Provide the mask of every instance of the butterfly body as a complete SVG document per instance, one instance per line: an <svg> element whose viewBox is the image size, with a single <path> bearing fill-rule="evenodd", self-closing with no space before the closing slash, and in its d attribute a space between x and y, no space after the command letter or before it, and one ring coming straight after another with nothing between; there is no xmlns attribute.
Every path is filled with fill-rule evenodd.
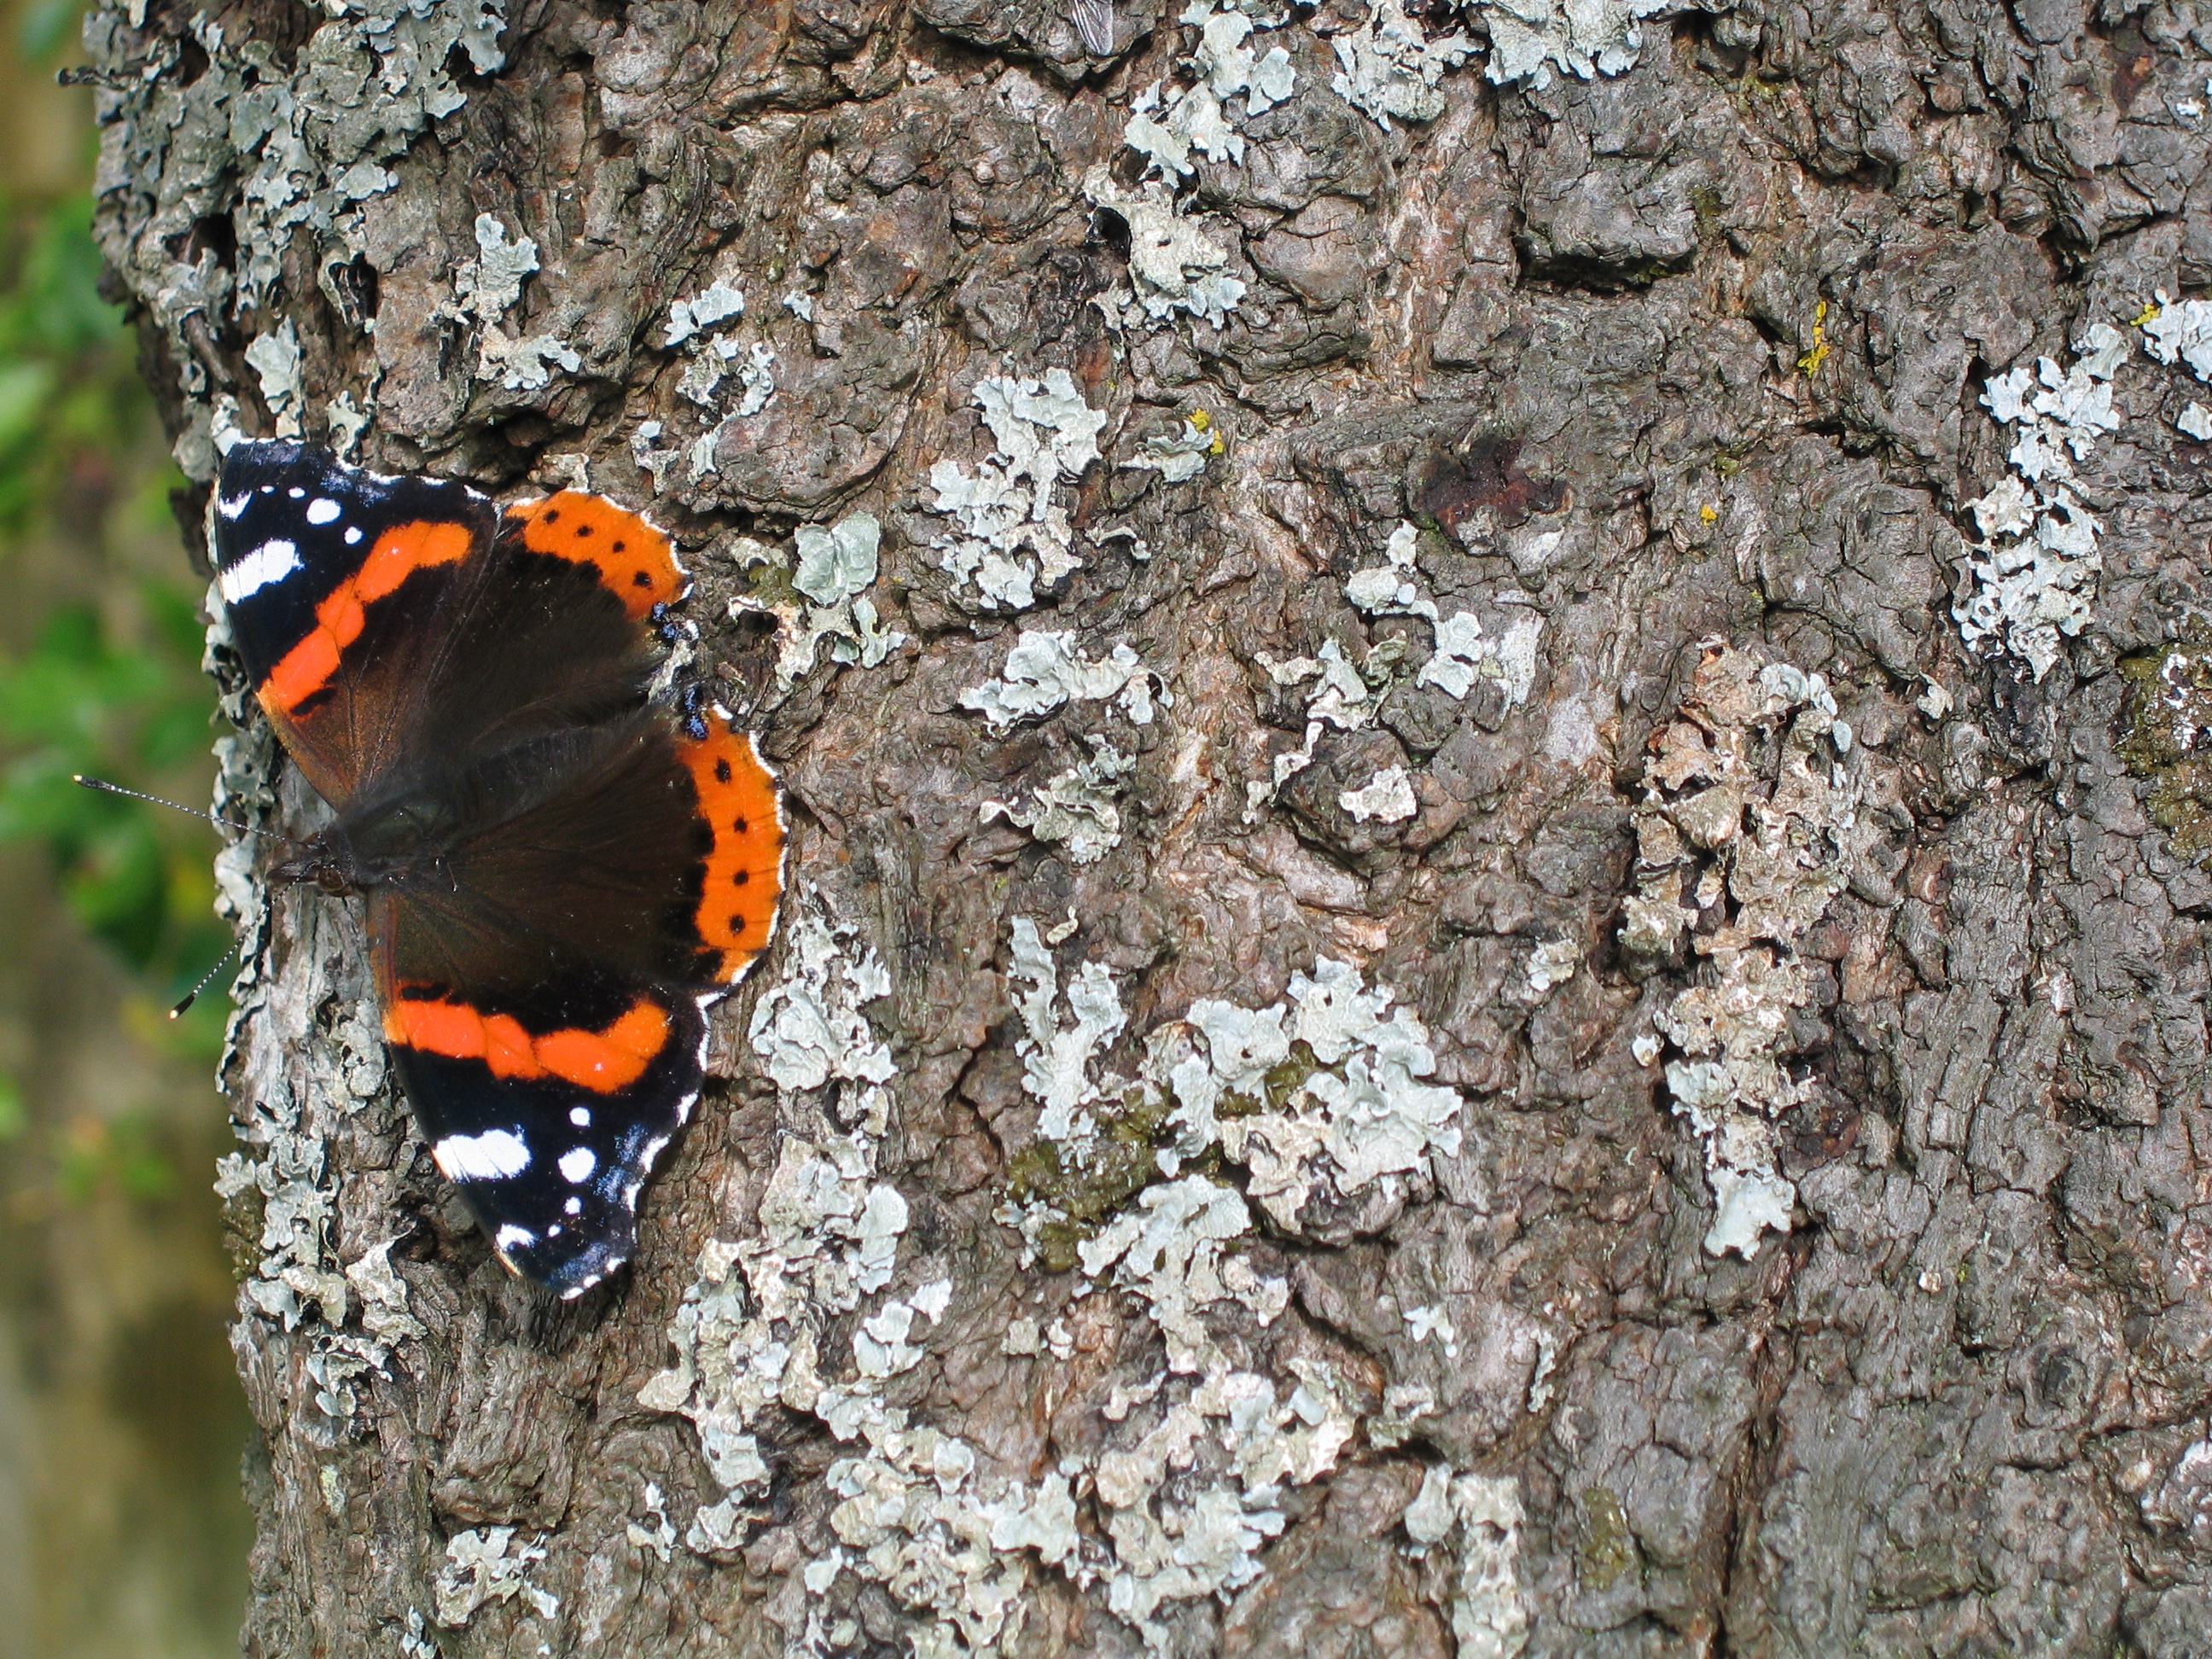
<svg viewBox="0 0 2212 1659"><path fill-rule="evenodd" d="M706 1012L769 945L781 886L781 795L750 740L687 703L682 720L650 698L654 636L685 583L662 532L605 499L570 491L505 511L452 481L368 474L302 445L242 444L228 457L212 514L218 587L245 669L288 752L334 810L335 820L272 875L362 902L389 1050L426 1139L508 1265L566 1296L581 1293L634 1252L638 1191L696 1101L703 1073Z"/></svg>

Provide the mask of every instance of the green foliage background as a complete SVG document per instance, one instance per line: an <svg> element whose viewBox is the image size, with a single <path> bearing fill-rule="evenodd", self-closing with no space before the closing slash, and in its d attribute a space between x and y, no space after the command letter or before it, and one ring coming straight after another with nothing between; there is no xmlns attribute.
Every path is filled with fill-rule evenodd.
<svg viewBox="0 0 2212 1659"><path fill-rule="evenodd" d="M82 0L0 0L0 1659L185 1659L235 1651L250 1531L238 1484L247 1427L223 1332L234 1293L209 1181L228 1132L211 1076L228 1006L222 979L181 1021L165 1011L231 944L213 910L215 831L190 817L76 787L79 771L201 806L212 787L213 690L201 672L203 579L189 569L169 496L183 484L135 367L136 342L119 311L102 300L88 191L94 149L89 94L52 84L76 39Z"/></svg>

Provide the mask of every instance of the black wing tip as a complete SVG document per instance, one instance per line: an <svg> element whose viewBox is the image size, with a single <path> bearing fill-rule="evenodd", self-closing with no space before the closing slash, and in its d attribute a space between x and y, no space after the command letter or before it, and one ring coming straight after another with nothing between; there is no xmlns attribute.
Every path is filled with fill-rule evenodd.
<svg viewBox="0 0 2212 1659"><path fill-rule="evenodd" d="M563 1302L574 1302L627 1267L635 1255L636 1241L601 1238L566 1251L558 1249L561 1240L542 1240L533 1246L502 1249L495 1241L494 1250L503 1265L524 1279L547 1291Z"/></svg>

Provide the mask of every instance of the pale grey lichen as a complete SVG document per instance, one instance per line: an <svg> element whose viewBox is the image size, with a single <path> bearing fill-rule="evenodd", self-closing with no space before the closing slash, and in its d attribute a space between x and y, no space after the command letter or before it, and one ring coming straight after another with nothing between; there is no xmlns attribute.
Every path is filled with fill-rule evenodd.
<svg viewBox="0 0 2212 1659"><path fill-rule="evenodd" d="M1181 483L1198 476L1211 459L1225 453L1225 445L1221 430L1209 411L1200 408L1182 419L1179 430L1148 435L1135 455L1121 464L1124 470L1157 470L1167 483Z"/></svg>
<svg viewBox="0 0 2212 1659"><path fill-rule="evenodd" d="M523 1596L541 1617L550 1620L559 1612L559 1597L530 1583L526 1576L530 1566L544 1559L546 1552L542 1540L522 1539L514 1526L466 1529L447 1540L446 1561L433 1584L437 1622L447 1628L461 1629L487 1600L507 1601Z"/></svg>
<svg viewBox="0 0 2212 1659"><path fill-rule="evenodd" d="M1431 40L1419 21L1408 15L1401 0L1375 0L1364 21L1357 28L1336 34L1332 43L1340 66L1330 84L1338 94L1389 131L1392 118L1419 122L1433 120L1444 111L1444 99L1438 85L1443 74L1468 60L1476 50L1473 40L1457 32Z"/></svg>
<svg viewBox="0 0 2212 1659"><path fill-rule="evenodd" d="M1345 582L1346 599L1366 615L1399 615L1421 616L1431 623L1435 649L1415 677L1417 685L1435 685L1455 700L1463 700L1479 679L1494 681L1503 686L1508 708L1524 704L1533 690L1543 622L1533 613L1516 619L1502 639L1486 638L1479 618L1466 611L1443 617L1435 602L1422 592L1415 563L1419 532L1410 522L1401 521L1387 541L1385 565L1357 570ZM1525 605L1525 598L1515 592L1507 598Z"/></svg>
<svg viewBox="0 0 2212 1659"><path fill-rule="evenodd" d="M1097 863L1121 842L1121 820L1119 799L1134 769L1135 757L1115 747L1109 738L1094 735L1088 738L1093 756L1059 773L1031 792L1027 804L986 800L980 810L986 823L1000 817L1029 832L1038 840L1065 846L1070 861L1079 866Z"/></svg>
<svg viewBox="0 0 2212 1659"><path fill-rule="evenodd" d="M1457 1091L1420 1081L1434 1074L1436 1062L1425 1025L1407 1008L1390 1009L1395 994L1388 986L1370 988L1351 964L1322 957L1311 973L1292 975L1285 1002L1260 1012L1205 1000L1192 1006L1188 1027L1203 1043L1179 1045L1174 1033L1155 1042L1154 1061L1177 1103L1170 1121L1180 1133L1176 1150L1188 1158L1217 1137L1225 1156L1250 1171L1246 1190L1286 1232L1309 1231L1315 1210L1327 1218L1370 1193L1395 1202L1407 1176L1426 1170L1431 1149L1454 1155L1460 1147ZM1224 1117L1218 1108L1231 1097L1262 1108ZM1295 1082L1276 1073L1302 1051Z"/></svg>
<svg viewBox="0 0 2212 1659"><path fill-rule="evenodd" d="M1533 690L1538 665L1538 649L1543 628L1542 618L1532 613L1516 618L1500 639L1485 637L1478 617L1462 611L1436 623L1435 652L1417 675L1417 684L1436 686L1455 699L1463 699L1479 679L1494 681L1502 687L1509 708L1526 703Z"/></svg>
<svg viewBox="0 0 2212 1659"><path fill-rule="evenodd" d="M214 1189L241 1218L254 1223L255 1259L240 1287L241 1312L298 1334L306 1389L301 1420L309 1431L332 1440L354 1431L359 1379L386 1370L398 1345L424 1334L410 1310L406 1287L389 1261L390 1239L341 1261L333 1236L338 1199L325 1139L336 1122L376 1102L396 1114L380 1032L358 996L339 988L334 967L272 980L254 946L270 926L267 893L258 880L253 843L241 839L216 855L218 909L238 924L245 945L222 1065L241 1103L236 1130L242 1147L219 1160ZM261 811L275 743L264 728L219 740L216 811L225 817ZM210 652L228 640L219 607L210 630ZM334 1022L314 1012L335 1000L345 1010ZM287 1034L281 1041L247 1040L263 1030Z"/></svg>
<svg viewBox="0 0 2212 1659"><path fill-rule="evenodd" d="M186 408L176 457L191 478L210 478L219 456L220 391L189 335L202 326L228 327L239 309L273 315L289 260L306 238L304 264L335 296L331 273L356 257L365 243L362 203L397 183L389 167L434 120L453 113L466 100L450 68L457 48L477 74L491 74L506 61L498 44L506 14L499 0L325 0L321 20L287 65L270 41L235 33L204 15L191 20L188 40L143 32L143 9L96 8L87 15L84 39L94 60L126 70L96 94L103 142L95 187L107 255L137 292L149 297L153 322L166 333ZM207 219L228 217L237 252L233 274L197 230ZM195 76L179 73L187 50L205 55Z"/></svg>
<svg viewBox="0 0 2212 1659"><path fill-rule="evenodd" d="M742 314L746 304L742 292L719 277L697 295L672 302L662 346L671 349Z"/></svg>
<svg viewBox="0 0 2212 1659"><path fill-rule="evenodd" d="M804 1413L825 1408L822 1345L830 1323L890 1284L908 1208L896 1189L873 1178L877 1143L888 1124L894 1061L864 1011L889 993L890 981L874 951L857 943L853 926L833 921L817 894L802 890L789 902L785 975L757 1004L749 1028L750 1044L778 1090L781 1144L759 1209L757 1235L739 1242L708 1241L668 1334L677 1359L640 1390L641 1404L692 1419L711 1473L727 1496L699 1511L685 1537L688 1547L709 1554L734 1547L744 1494L769 1476L751 1424L771 1401ZM841 1129L813 1103L817 1091L838 1088Z"/></svg>
<svg viewBox="0 0 2212 1659"><path fill-rule="evenodd" d="M2200 381L2212 383L2212 300L2170 301L2163 290L2160 290L2142 324L2145 349L2152 358L2162 364L2185 363Z"/></svg>
<svg viewBox="0 0 2212 1659"><path fill-rule="evenodd" d="M474 221L473 231L478 251L476 259L463 262L455 270L453 313L489 327L498 324L519 301L524 279L540 269L538 244L526 235L510 241L507 229L495 216L481 212Z"/></svg>
<svg viewBox="0 0 2212 1659"><path fill-rule="evenodd" d="M1419 532L1410 522L1401 521L1389 538L1385 550L1387 564L1353 572L1345 581L1346 598L1363 612L1373 616L1400 614L1424 617L1433 624L1438 619L1436 604L1420 593L1415 566Z"/></svg>
<svg viewBox="0 0 2212 1659"><path fill-rule="evenodd" d="M1399 823L1413 817L1418 810L1418 802L1409 774L1402 765L1383 769L1366 785L1358 789L1339 792L1339 805L1357 822Z"/></svg>
<svg viewBox="0 0 2212 1659"><path fill-rule="evenodd" d="M942 459L930 471L935 511L953 520L957 533L933 541L942 567L988 609L1019 611L1035 605L1038 589L1056 584L1084 562L1075 555L1066 510L1053 500L1061 482L1075 480L1100 455L1096 443L1107 416L1088 405L1065 368L1054 368L1040 380L1011 377L988 377L975 388L974 399L994 439L994 452L971 472L957 461Z"/></svg>
<svg viewBox="0 0 2212 1659"><path fill-rule="evenodd" d="M1406 614L1429 622L1435 647L1413 678L1416 685L1437 687L1455 700L1464 700L1479 680L1501 686L1508 708L1524 704L1534 689L1543 621L1533 612L1516 620L1501 639L1485 637L1479 618L1463 611L1445 618L1422 587L1416 562L1419 531L1402 520L1387 540L1384 564L1356 570L1345 581L1346 598L1370 617ZM1355 664L1335 639L1324 641L1317 655L1279 661L1263 653L1255 659L1278 686L1313 683L1301 744L1273 756L1269 779L1247 782L1245 820L1252 823L1287 781L1310 764L1325 730L1363 730L1378 714L1380 694L1400 679L1406 646L1395 638L1382 641ZM1362 822L1389 810L1385 823L1412 816L1412 788L1378 778L1364 789L1341 793L1339 804ZM1513 592L1507 599L1525 605L1524 596Z"/></svg>
<svg viewBox="0 0 2212 1659"><path fill-rule="evenodd" d="M1084 193L1092 204L1120 215L1130 229L1130 301L1110 313L1123 325L1139 319L1159 322L1182 311L1219 328L1243 298L1247 284L1226 272L1231 253L1206 238L1195 221L1177 213L1176 203L1159 181L1149 179L1133 192L1121 186L1101 164L1086 173Z"/></svg>
<svg viewBox="0 0 2212 1659"><path fill-rule="evenodd" d="M1529 996L1540 1000L1554 988L1571 980L1579 969L1583 953L1579 942L1571 939L1559 939L1540 942L1531 955L1528 966L1527 982Z"/></svg>
<svg viewBox="0 0 2212 1659"><path fill-rule="evenodd" d="M794 597L781 597L772 585L764 597L744 593L731 600L730 614L764 611L779 619L777 679L787 687L811 669L825 644L830 661L870 668L878 666L909 636L885 626L873 600L866 593L878 575L881 525L872 514L860 511L831 526L804 525L795 533L795 563L790 580ZM738 544L738 556L747 562L776 566L782 562L774 549L744 538Z"/></svg>
<svg viewBox="0 0 2212 1659"><path fill-rule="evenodd" d="M1539 91L1550 84L1555 70L1584 79L1624 74L1637 64L1642 44L1641 22L1646 18L1680 9L1679 0L1468 0L1468 9L1488 29L1492 46L1486 76L1496 84L1526 79Z"/></svg>
<svg viewBox="0 0 2212 1659"><path fill-rule="evenodd" d="M1094 660L1083 656L1071 631L1024 630L1010 652L1000 678L961 692L959 706L981 713L993 730L1003 732L1022 720L1047 715L1071 701L1114 701L1137 725L1151 724L1157 707L1172 706L1172 696L1126 643L1117 644L1105 658Z"/></svg>
<svg viewBox="0 0 2212 1659"><path fill-rule="evenodd" d="M1418 1559L1457 1538L1450 1601L1457 1659L1514 1659L1526 1650L1529 1620L1518 1574L1519 1531L1523 1517L1516 1478L1455 1473L1439 1463L1426 1469L1421 1489L1401 1517Z"/></svg>
<svg viewBox="0 0 2212 1659"><path fill-rule="evenodd" d="M1301 745L1273 756L1269 779L1248 782L1245 821L1255 822L1261 809L1290 778L1310 765L1325 729L1362 730L1371 723L1378 708L1375 690L1367 675L1372 672L1377 683L1387 684L1394 659L1381 652L1370 653L1364 664L1355 666L1334 638L1324 641L1316 655L1278 661L1264 652L1255 657L1275 684L1285 686L1316 682L1307 701L1305 728Z"/></svg>
<svg viewBox="0 0 2212 1659"><path fill-rule="evenodd" d="M2119 428L2110 384L2130 348L2121 331L2100 322L2087 330L2076 363L2063 371L2049 357L2040 359L2033 375L2024 367L1990 380L1980 399L1997 420L2020 431L2008 457L2014 471L1984 496L1967 503L1981 537L1966 543L1970 590L1952 611L1969 648L2009 651L2041 679L2059 658L2062 636L2077 635L2088 623L2102 559L2097 545L2101 526L2070 487L2075 463L2087 459L2100 437Z"/></svg>
<svg viewBox="0 0 2212 1659"><path fill-rule="evenodd" d="M751 1425L770 1402L817 1417L846 1449L825 1472L833 1542L799 1571L812 1604L797 1651L827 1652L858 1636L823 1607L844 1574L880 1584L916 1622L903 1633L913 1652L944 1659L984 1659L1008 1650L1035 1601L1033 1573L1051 1570L1098 1597L1155 1652L1169 1650L1173 1605L1233 1594L1265 1571L1264 1548L1286 1525L1282 1491L1325 1476L1359 1431L1348 1387L1324 1361L1301 1355L1280 1378L1256 1370L1263 1332L1287 1310L1288 1282L1253 1265L1253 1211L1237 1189L1196 1174L1169 1175L1148 1186L1080 1247L1085 1278L1135 1298L1164 1334L1165 1365L1106 1402L1101 1437L1036 1474L1000 1468L988 1450L890 1403L882 1387L920 1362L921 1322L943 1316L956 1287L943 1277L892 1296L905 1206L872 1172L887 1118L890 1059L864 1011L889 985L873 955L806 894L792 924L790 966L753 1020L753 1045L778 1087L779 1161L760 1207L757 1238L709 1243L670 1333L676 1363L646 1385L643 1403L690 1417L726 1499L702 1510L683 1542L705 1554L730 1554L744 1543L741 1498L769 1474ZM1133 1088L1171 1089L1162 1065L1181 1060L1185 1080L1250 1086L1296 1053L1313 1094L1270 1115L1324 1118L1345 1130L1344 1155L1317 1154L1317 1179L1376 1182L1406 1166L1389 1133L1360 1132L1345 1097L1362 1078L1400 1098L1430 1064L1420 1025L1344 964L1324 962L1270 1011L1203 1004L1147 1047L1143 1080L1111 1074L1103 1061L1127 1022L1111 971L1085 962L1062 988L1044 929L1015 918L1012 971L1024 1089L1040 1105L1040 1127L1079 1144L1108 1106ZM1451 1516L1465 1542L1456 1577L1469 1631L1506 1627L1513 1540L1505 1505L1477 1485ZM1068 1319L1010 1321L1001 1352L1067 1361L1076 1352ZM815 1094L841 1078L873 1101L856 1132L824 1134ZM1434 1398L1418 1389L1393 1391L1380 1433L1434 1412ZM833 1318L850 1322L849 1364L824 1342ZM665 1529L635 1526L640 1547L657 1547ZM890 1199L872 1232L865 1218L884 1194Z"/></svg>
<svg viewBox="0 0 2212 1659"><path fill-rule="evenodd" d="M650 1552L664 1563L671 1561L678 1537L667 1512L665 1498L657 1482L647 1481L643 1488L641 1505L645 1524L633 1519L625 1525L626 1540L641 1551Z"/></svg>
<svg viewBox="0 0 2212 1659"><path fill-rule="evenodd" d="M1655 1024L1675 1051L1664 1069L1675 1110L1701 1139L1717 1212L1704 1242L1709 1253L1755 1255L1765 1231L1789 1231L1796 1188L1780 1170L1776 1123L1816 1094L1815 1081L1790 1073L1792 1016L1813 994L1800 948L1846 882L1867 836L1857 811L1861 790L1843 761L1852 744L1825 679L1731 647L1708 651L1678 716L1657 737L1632 822L1638 845L1636 892L1626 900L1620 941L1632 955L1662 958L1687 939L1701 967L1693 983L1659 1012Z"/></svg>
<svg viewBox="0 0 2212 1659"><path fill-rule="evenodd" d="M262 394L273 418L276 436L296 438L302 434L301 417L307 408L307 393L301 378L301 349L295 321L288 317L276 331L258 335L246 349L245 360L256 372Z"/></svg>
<svg viewBox="0 0 2212 1659"><path fill-rule="evenodd" d="M574 374L582 367L580 356L564 340L550 333L512 337L501 330L488 328L479 338L478 376L511 391L534 391L550 385L555 368Z"/></svg>
<svg viewBox="0 0 2212 1659"><path fill-rule="evenodd" d="M1147 157L1150 168L1171 181L1194 171L1194 149L1214 161L1243 162L1246 142L1234 124L1287 100L1295 87L1295 71L1288 51L1278 44L1261 52L1246 44L1256 28L1281 25L1288 17L1257 20L1239 6L1218 4L1216 0L1189 0L1179 20L1201 31L1189 64L1195 78L1191 85L1168 89L1157 81L1133 100L1124 142ZM1231 107L1237 99L1243 100L1241 112Z"/></svg>
<svg viewBox="0 0 2212 1659"><path fill-rule="evenodd" d="M661 344L665 349L682 349L688 359L678 386L678 394L715 416L684 451L640 451L634 438L633 451L640 465L653 472L657 491L665 489L665 471L680 455L695 483L718 473L720 444L738 423L757 415L775 396L776 352L763 339L744 343L726 327L744 317L746 302L741 291L719 276L696 295L672 301ZM739 391L732 405L723 393L724 382L734 376ZM661 435L657 422L646 443Z"/></svg>

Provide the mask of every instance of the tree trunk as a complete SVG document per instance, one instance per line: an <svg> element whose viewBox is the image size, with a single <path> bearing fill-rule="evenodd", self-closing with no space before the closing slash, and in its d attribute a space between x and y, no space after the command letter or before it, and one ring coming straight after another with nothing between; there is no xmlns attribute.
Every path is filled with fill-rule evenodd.
<svg viewBox="0 0 2212 1659"><path fill-rule="evenodd" d="M1124 0L1097 56L1068 6L945 0L624 4L502 0L131 1L88 25L104 91L101 228L198 503L234 434L304 434L382 468L453 474L507 495L582 484L655 513L691 556L691 657L782 766L795 828L777 948L720 1017L708 1100L645 1202L641 1257L617 1284L562 1306L504 1274L434 1169L385 1070L356 915L227 851L222 889L248 943L226 1076L243 1146L226 1164L259 1532L245 1644L255 1654L2203 1654L2212 1638L2205 824L2212 311L2183 297L2212 276L2212 11L2197 0L1553 4ZM233 688L227 801L295 830L320 811Z"/></svg>

